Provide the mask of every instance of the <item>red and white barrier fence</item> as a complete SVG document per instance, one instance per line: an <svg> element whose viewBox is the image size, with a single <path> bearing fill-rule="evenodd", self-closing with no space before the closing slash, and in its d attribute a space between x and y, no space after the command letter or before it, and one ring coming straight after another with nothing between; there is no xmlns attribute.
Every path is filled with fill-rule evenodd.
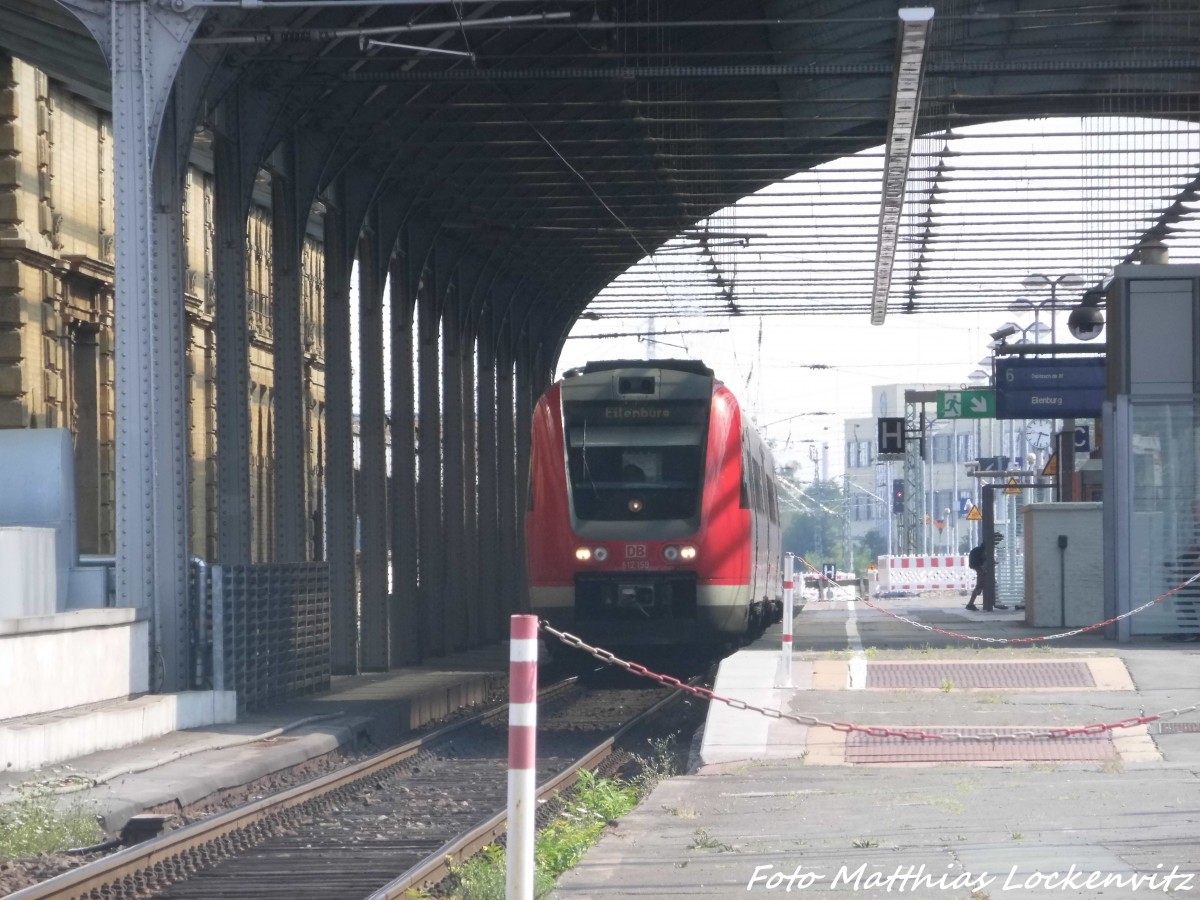
<svg viewBox="0 0 1200 900"><path fill-rule="evenodd" d="M783 591L782 640L781 653L774 686L778 688L793 688L792 676L794 600L794 555L788 552L783 558Z"/></svg>
<svg viewBox="0 0 1200 900"><path fill-rule="evenodd" d="M506 900L533 900L535 877L534 858L536 797L536 751L538 652L538 618L530 615L513 615L510 622L510 662L509 693L507 845Z"/></svg>
<svg viewBox="0 0 1200 900"><path fill-rule="evenodd" d="M942 555L926 556L904 555L903 556L878 556L878 569L872 573L870 581L870 596L874 597L886 592L917 592L929 590L971 590L975 582L975 572L969 568L967 555Z"/></svg>

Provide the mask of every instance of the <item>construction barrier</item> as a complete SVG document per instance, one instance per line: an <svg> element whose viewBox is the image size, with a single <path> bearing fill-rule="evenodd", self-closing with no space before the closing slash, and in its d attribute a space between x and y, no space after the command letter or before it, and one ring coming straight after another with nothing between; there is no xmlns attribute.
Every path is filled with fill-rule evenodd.
<svg viewBox="0 0 1200 900"><path fill-rule="evenodd" d="M911 593L936 590L972 590L975 582L975 573L968 565L968 558L964 555L946 555L924 556L907 555L903 556L879 556L877 563L877 569L871 573L869 594L872 598L890 593Z"/></svg>

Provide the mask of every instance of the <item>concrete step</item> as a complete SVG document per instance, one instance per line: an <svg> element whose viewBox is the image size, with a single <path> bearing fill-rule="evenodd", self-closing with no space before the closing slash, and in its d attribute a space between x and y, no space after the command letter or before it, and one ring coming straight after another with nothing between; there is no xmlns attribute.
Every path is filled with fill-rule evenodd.
<svg viewBox="0 0 1200 900"><path fill-rule="evenodd" d="M100 751L130 746L173 731L236 721L236 693L228 691L194 691L168 694L142 694L45 713L0 720L0 769L12 772L30 771Z"/></svg>

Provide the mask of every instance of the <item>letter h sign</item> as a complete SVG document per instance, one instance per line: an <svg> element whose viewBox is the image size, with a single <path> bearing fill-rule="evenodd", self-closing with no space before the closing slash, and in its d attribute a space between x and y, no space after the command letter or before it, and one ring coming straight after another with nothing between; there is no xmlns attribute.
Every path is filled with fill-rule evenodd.
<svg viewBox="0 0 1200 900"><path fill-rule="evenodd" d="M878 456L903 456L905 451L905 419L901 417L878 417L877 422Z"/></svg>

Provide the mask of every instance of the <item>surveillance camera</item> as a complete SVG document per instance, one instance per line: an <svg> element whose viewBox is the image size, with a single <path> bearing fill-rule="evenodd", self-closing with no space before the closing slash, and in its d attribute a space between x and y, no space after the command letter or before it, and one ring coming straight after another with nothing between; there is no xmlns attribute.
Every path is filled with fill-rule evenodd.
<svg viewBox="0 0 1200 900"><path fill-rule="evenodd" d="M1072 335L1079 340L1086 341L1092 340L1099 336L1104 326L1104 317L1102 312L1094 306L1079 306L1072 310L1068 319L1068 327Z"/></svg>
<svg viewBox="0 0 1200 900"><path fill-rule="evenodd" d="M991 333L991 337L998 342L1002 342L1008 337L1020 331L1019 327L1012 324L1006 324L997 330Z"/></svg>

